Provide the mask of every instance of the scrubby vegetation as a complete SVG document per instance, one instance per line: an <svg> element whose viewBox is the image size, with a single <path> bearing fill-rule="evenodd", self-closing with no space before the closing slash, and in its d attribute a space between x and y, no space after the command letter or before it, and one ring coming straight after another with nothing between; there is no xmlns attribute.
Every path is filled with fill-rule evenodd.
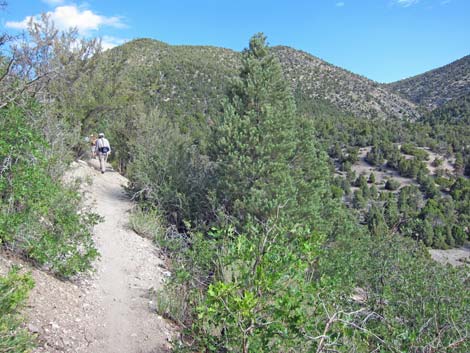
<svg viewBox="0 0 470 353"><path fill-rule="evenodd" d="M431 110L441 106L450 101L457 99L470 93L468 72L470 67L470 55L468 55L452 63L416 76L392 83L387 85L387 87L401 94L413 102L419 104L427 110Z"/></svg>
<svg viewBox="0 0 470 353"><path fill-rule="evenodd" d="M69 276L90 268L91 262L97 255L92 239L90 231L96 221L96 216L90 213L77 213L81 206L79 193L71 188L62 186L60 181L54 180L47 172L48 160L45 151L49 148L46 141L33 129L29 127L24 113L17 107L5 107L0 112L0 159L3 163L0 178L0 242L3 246L24 256L62 276Z"/></svg>
<svg viewBox="0 0 470 353"><path fill-rule="evenodd" d="M434 231L431 243L440 242L448 233L445 224L460 224L454 220L443 221L451 215L448 205L436 206L414 186L398 189L396 195L374 189L374 175L350 180L358 188L356 204L368 213L363 218L368 227L363 227L343 202L347 185L333 178L330 161L324 151L336 141L341 145L330 150L338 160L352 164L358 159L357 146L368 146L370 139L396 143L399 137L411 138L414 130L372 123L351 119L341 113L336 120L326 120L333 109L319 103L312 119L307 113L311 103L303 104L299 113L278 61L269 50L262 35L251 38L250 46L244 53L239 77L232 81L220 114L212 119L212 125L185 130L181 121L170 121L162 112L146 114L143 121L150 121L135 135L157 147L157 151L147 148L143 142L130 143L132 155L127 168L131 183L130 193L141 202L143 210L157 208L174 227L165 232L156 225L151 227L172 261L174 274L165 291L157 293L160 312L186 328L185 334L192 337L176 349L183 351L205 350L211 352L234 351L244 352L375 351L393 352L404 351L420 352L444 350L463 352L469 349L468 276L465 272L443 267L431 261L422 243L395 234L409 232L414 239L419 226ZM134 221L145 219L139 210ZM339 129L334 126L339 120L345 125ZM362 132L354 135L349 127L358 129Z"/></svg>
<svg viewBox="0 0 470 353"><path fill-rule="evenodd" d="M19 311L24 304L30 290L34 284L32 278L26 274L20 274L18 268L14 268L5 276L0 276L0 352L13 353L28 353L33 346L33 339L27 331L22 326L22 320Z"/></svg>
<svg viewBox="0 0 470 353"><path fill-rule="evenodd" d="M183 326L185 339L174 349L182 351L233 352L412 352L469 352L470 309L469 278L465 270L447 268L431 261L425 246L444 248L460 245L469 240L470 212L468 101L464 96L424 115L411 103L376 84L289 48L268 48L264 35L255 35L243 54L212 47L175 47L149 40L137 40L101 54L96 42L77 42L74 31L60 35L45 21L32 29L31 38L38 46L11 47L18 52L12 59L2 56L0 102L0 238L2 245L64 278L87 269L97 255L89 232L97 217L81 209L80 197L75 188L61 185L61 177L69 159L84 152L81 137L93 130L105 130L114 147L111 162L130 179L129 193L138 203L130 224L139 233L157 241L172 261L173 274L165 290L157 293L159 312ZM1 295L12 288L19 302L31 285L29 279L14 272L0 282ZM13 317L7 315L6 331L17 333L19 352L30 344ZM375 167L373 173L356 173L354 166L363 162ZM5 306L10 314L17 304ZM405 178L410 182L405 187L399 180ZM443 169L453 160L451 171ZM433 152L440 158L429 160Z"/></svg>
<svg viewBox="0 0 470 353"><path fill-rule="evenodd" d="M80 140L80 107L74 97L78 84L92 62L91 58L99 49L96 41L79 41L76 31L58 33L45 15L42 22L31 26L28 36L9 42L11 37L7 35L0 36L0 238L0 251L8 251L63 279L91 269L93 260L98 256L91 235L91 230L98 220L98 216L83 208L80 194L74 185L64 185L63 176L69 162L83 150ZM21 326L19 309L33 283L30 277L13 270L5 277L0 277L0 352L29 352L34 340ZM8 50L3 50L8 44Z"/></svg>

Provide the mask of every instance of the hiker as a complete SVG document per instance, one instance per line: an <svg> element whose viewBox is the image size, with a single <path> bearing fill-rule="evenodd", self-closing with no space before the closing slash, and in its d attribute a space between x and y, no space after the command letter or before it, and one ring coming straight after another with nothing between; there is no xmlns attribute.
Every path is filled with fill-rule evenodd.
<svg viewBox="0 0 470 353"><path fill-rule="evenodd" d="M91 148L91 158L96 158L96 152L95 154L96 147L96 143L97 139L95 135L93 134L91 134L89 140Z"/></svg>
<svg viewBox="0 0 470 353"><path fill-rule="evenodd" d="M100 164L100 169L102 174L105 172L106 168L106 164L108 156L111 152L109 141L104 137L104 133L99 133L99 137L97 141L96 140L95 153L98 156Z"/></svg>

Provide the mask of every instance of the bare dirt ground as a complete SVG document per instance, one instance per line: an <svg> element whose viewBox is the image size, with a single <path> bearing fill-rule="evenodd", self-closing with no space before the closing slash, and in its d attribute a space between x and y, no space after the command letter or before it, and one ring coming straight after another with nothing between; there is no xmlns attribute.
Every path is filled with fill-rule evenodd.
<svg viewBox="0 0 470 353"><path fill-rule="evenodd" d="M373 146L368 146L359 149L358 154L358 161L352 165L351 169L355 172L357 176L362 175L368 177L371 173L375 173L376 184L383 187L387 179L393 178L394 180L398 181L401 187L409 185L418 185L412 178L403 177L395 170L383 166L380 168L370 165L366 160L366 156ZM420 148L426 151L429 155L426 165L431 175L435 173L438 168L435 167L431 163L436 159L442 159L442 164L439 168L443 170L446 175L453 175L455 172L453 164L455 160L433 152L428 149L430 148ZM413 156L402 154L405 158L409 159L413 158ZM353 191L357 189L356 187L352 187Z"/></svg>
<svg viewBox="0 0 470 353"><path fill-rule="evenodd" d="M392 178L400 183L400 187L408 185L415 184L415 183L412 179L403 177L396 171L390 168L383 167L382 170L378 170L378 168L373 166L369 164L366 160L367 153L371 151L371 146L368 147L360 148L358 153L359 161L352 166L352 170L355 171L358 176L362 174L367 177L373 172L376 178L376 184L385 184L386 180Z"/></svg>
<svg viewBox="0 0 470 353"><path fill-rule="evenodd" d="M123 192L123 187L127 182L126 178L110 170L103 175L98 172L96 161L91 161L89 166L84 162L74 163L69 178L93 179L91 185L84 183L82 187L87 189L87 204L92 205L97 213L104 217L104 221L95 227L95 240L101 256L95 265L97 271L91 275L82 276L74 281L61 281L37 269L31 269L36 285L31 294L26 313L28 320L27 328L38 335L40 346L33 353L56 353L60 352L89 353L153 353L169 351L171 340L177 329L155 313L152 309L155 305L152 301L151 292L161 286L167 272L163 267L163 260L159 258L157 250L150 240L142 238L128 228L129 211L132 205ZM9 267L21 261L0 254L0 273L5 273ZM30 267L26 264L21 264L25 269Z"/></svg>
<svg viewBox="0 0 470 353"><path fill-rule="evenodd" d="M460 266L466 264L470 264L470 244L459 248L444 250L436 249L429 249L432 258L436 261L440 263L446 264L450 264L454 266Z"/></svg>

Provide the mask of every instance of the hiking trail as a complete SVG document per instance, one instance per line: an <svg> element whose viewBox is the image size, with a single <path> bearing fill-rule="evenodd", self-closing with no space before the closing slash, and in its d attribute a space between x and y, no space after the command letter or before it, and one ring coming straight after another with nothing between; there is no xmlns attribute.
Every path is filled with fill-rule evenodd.
<svg viewBox="0 0 470 353"><path fill-rule="evenodd" d="M152 292L161 287L165 277L170 273L164 269L163 261L158 254L158 250L150 240L142 238L128 227L129 211L132 207L132 203L125 195L123 187L128 180L114 171L108 171L104 174L100 174L98 161L92 160L87 163L81 161L73 163L68 179L80 178L86 197L86 204L105 219L94 228L94 235L96 244L101 256L95 263L96 272L91 275L82 276L75 282L60 281L45 273L35 269L31 270L37 286L32 290L26 314L29 330L39 335L40 347L34 353L56 353L60 352L89 353L150 353L169 352L171 339L177 330L155 312L155 305ZM13 262L13 259L1 259L0 265Z"/></svg>

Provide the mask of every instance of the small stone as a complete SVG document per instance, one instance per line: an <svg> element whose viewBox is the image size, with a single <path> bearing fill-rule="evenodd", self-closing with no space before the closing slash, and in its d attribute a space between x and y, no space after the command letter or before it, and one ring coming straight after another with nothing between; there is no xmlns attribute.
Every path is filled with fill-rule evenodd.
<svg viewBox="0 0 470 353"><path fill-rule="evenodd" d="M28 324L27 326L28 330L32 333L38 333L40 332L40 328L39 328L36 326L32 324Z"/></svg>

